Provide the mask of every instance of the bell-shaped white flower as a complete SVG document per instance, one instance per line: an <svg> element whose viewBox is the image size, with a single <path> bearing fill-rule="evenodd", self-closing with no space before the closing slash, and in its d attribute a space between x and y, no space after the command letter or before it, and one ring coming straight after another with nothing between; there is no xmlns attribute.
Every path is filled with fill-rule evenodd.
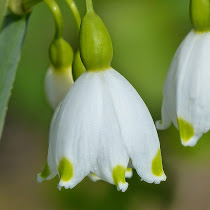
<svg viewBox="0 0 210 210"><path fill-rule="evenodd" d="M209 83L210 75L210 32L202 32L202 33L192 30L187 36L178 49L174 57L163 87L162 120L156 123L156 127L159 129L167 129L173 121L174 126L179 130L182 144L185 146L194 146L203 134L209 131L210 127L210 87Z"/></svg>
<svg viewBox="0 0 210 210"><path fill-rule="evenodd" d="M120 74L111 68L103 71L88 71L83 73L76 81L61 104L57 109L54 115L51 126L48 156L48 162L43 172L38 175L38 182L50 179L58 174L60 178L59 187L72 188L84 179L88 174L92 173L99 178L117 186L119 190L124 192L127 188L128 184L125 180L126 168L131 165L135 168L141 179L149 183L155 183L157 184L166 179L162 166L160 147L158 136L151 116L146 106L139 95L129 82Z"/></svg>
<svg viewBox="0 0 210 210"><path fill-rule="evenodd" d="M63 70L62 71L54 69L53 67L50 67L47 72L45 80L45 90L47 99L52 108L55 109L64 98L69 90L72 86L74 82L73 79L72 74L72 70L71 65L70 67Z"/></svg>

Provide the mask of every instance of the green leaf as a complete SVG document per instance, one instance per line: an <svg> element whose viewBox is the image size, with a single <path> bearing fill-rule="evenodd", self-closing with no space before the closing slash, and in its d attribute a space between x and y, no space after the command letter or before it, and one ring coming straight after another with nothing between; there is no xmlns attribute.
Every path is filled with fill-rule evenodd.
<svg viewBox="0 0 210 210"><path fill-rule="evenodd" d="M8 104L12 89L13 83L15 79L16 72L20 58L20 56L21 50L27 27L27 19L29 19L25 16L23 17L19 17L10 15L5 18L4 24L2 30L0 34L0 138L2 133L2 132L6 114Z"/></svg>
<svg viewBox="0 0 210 210"><path fill-rule="evenodd" d="M2 24L5 16L6 10L8 4L8 0L0 0L0 29L1 31Z"/></svg>

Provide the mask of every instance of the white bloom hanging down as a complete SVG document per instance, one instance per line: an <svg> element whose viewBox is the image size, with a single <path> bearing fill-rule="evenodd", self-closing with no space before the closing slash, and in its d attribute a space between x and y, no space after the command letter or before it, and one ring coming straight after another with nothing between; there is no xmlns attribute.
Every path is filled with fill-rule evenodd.
<svg viewBox="0 0 210 210"><path fill-rule="evenodd" d="M89 173L93 173L99 178L117 186L123 192L127 189L128 185L124 178L129 161L131 159L133 168L135 168L139 176L145 181L149 183L159 183L167 179L163 171L159 141L157 133L151 116L146 106L136 91L124 77L113 69L108 70L97 72L85 72L79 77L68 93L66 97L58 108L54 115L51 126L48 156L48 163L44 171L38 175L38 181L40 182L47 179L51 179L58 174L60 178L59 187L72 188L84 179Z"/></svg>
<svg viewBox="0 0 210 210"><path fill-rule="evenodd" d="M192 30L187 36L178 49L174 57L166 79L164 84L163 91L162 120L156 123L156 127L159 129L167 129L172 122L180 132L181 141L184 146L194 146L203 134L209 131L210 127L210 87L209 83L210 77L210 32L199 33Z"/></svg>
<svg viewBox="0 0 210 210"><path fill-rule="evenodd" d="M74 83L72 75L72 68L70 67L63 70L56 70L52 67L50 67L47 72L45 80L45 90L48 102L54 110L58 105L64 98L73 84Z"/></svg>

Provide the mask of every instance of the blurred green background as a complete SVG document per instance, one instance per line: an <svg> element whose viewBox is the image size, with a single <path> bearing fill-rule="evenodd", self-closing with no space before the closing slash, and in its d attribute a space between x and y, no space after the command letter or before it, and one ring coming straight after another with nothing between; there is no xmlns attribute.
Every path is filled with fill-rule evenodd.
<svg viewBox="0 0 210 210"><path fill-rule="evenodd" d="M44 78L49 65L48 48L54 36L54 28L52 15L44 3L40 3L34 9L31 15L27 34L22 53L22 57L19 67L10 103L4 131L0 148L0 209L129 209L133 210L138 209L210 209L209 195L210 191L210 142L210 134L205 134L195 148L185 148L181 145L178 133L173 125L166 131L159 132L164 167L167 177L167 181L158 185L143 183L134 171L133 179L128 180L130 188L124 193L118 192L116 187L102 181L93 183L87 178L71 190L57 190L58 178L40 184L36 183L36 174L42 170L46 161L48 146L48 134L49 124L53 113L46 100L44 93ZM191 28L189 17L189 0L129 0L93 0L95 9L103 20L111 35L114 49L113 67L126 77L137 90L149 108L154 120L160 119L160 114L162 98L162 87L169 65L178 46ZM58 1L62 10L65 22L65 38L76 49L78 45L78 32L72 15L63 0ZM76 0L80 12L84 15L85 7L85 0Z"/></svg>

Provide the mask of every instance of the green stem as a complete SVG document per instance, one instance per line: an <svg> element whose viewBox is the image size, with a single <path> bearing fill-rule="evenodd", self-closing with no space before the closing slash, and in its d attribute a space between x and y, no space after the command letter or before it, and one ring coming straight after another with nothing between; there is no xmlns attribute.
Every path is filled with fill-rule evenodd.
<svg viewBox="0 0 210 210"><path fill-rule="evenodd" d="M81 19L81 17L77 7L74 1L75 0L65 0L72 12L76 21L78 29L80 29Z"/></svg>
<svg viewBox="0 0 210 210"><path fill-rule="evenodd" d="M59 7L55 0L44 0L44 1L48 6L52 13L54 18L55 28L55 39L61 38L63 35L63 20L61 12Z"/></svg>
<svg viewBox="0 0 210 210"><path fill-rule="evenodd" d="M86 0L86 12L93 12L94 11L93 6L92 0Z"/></svg>

